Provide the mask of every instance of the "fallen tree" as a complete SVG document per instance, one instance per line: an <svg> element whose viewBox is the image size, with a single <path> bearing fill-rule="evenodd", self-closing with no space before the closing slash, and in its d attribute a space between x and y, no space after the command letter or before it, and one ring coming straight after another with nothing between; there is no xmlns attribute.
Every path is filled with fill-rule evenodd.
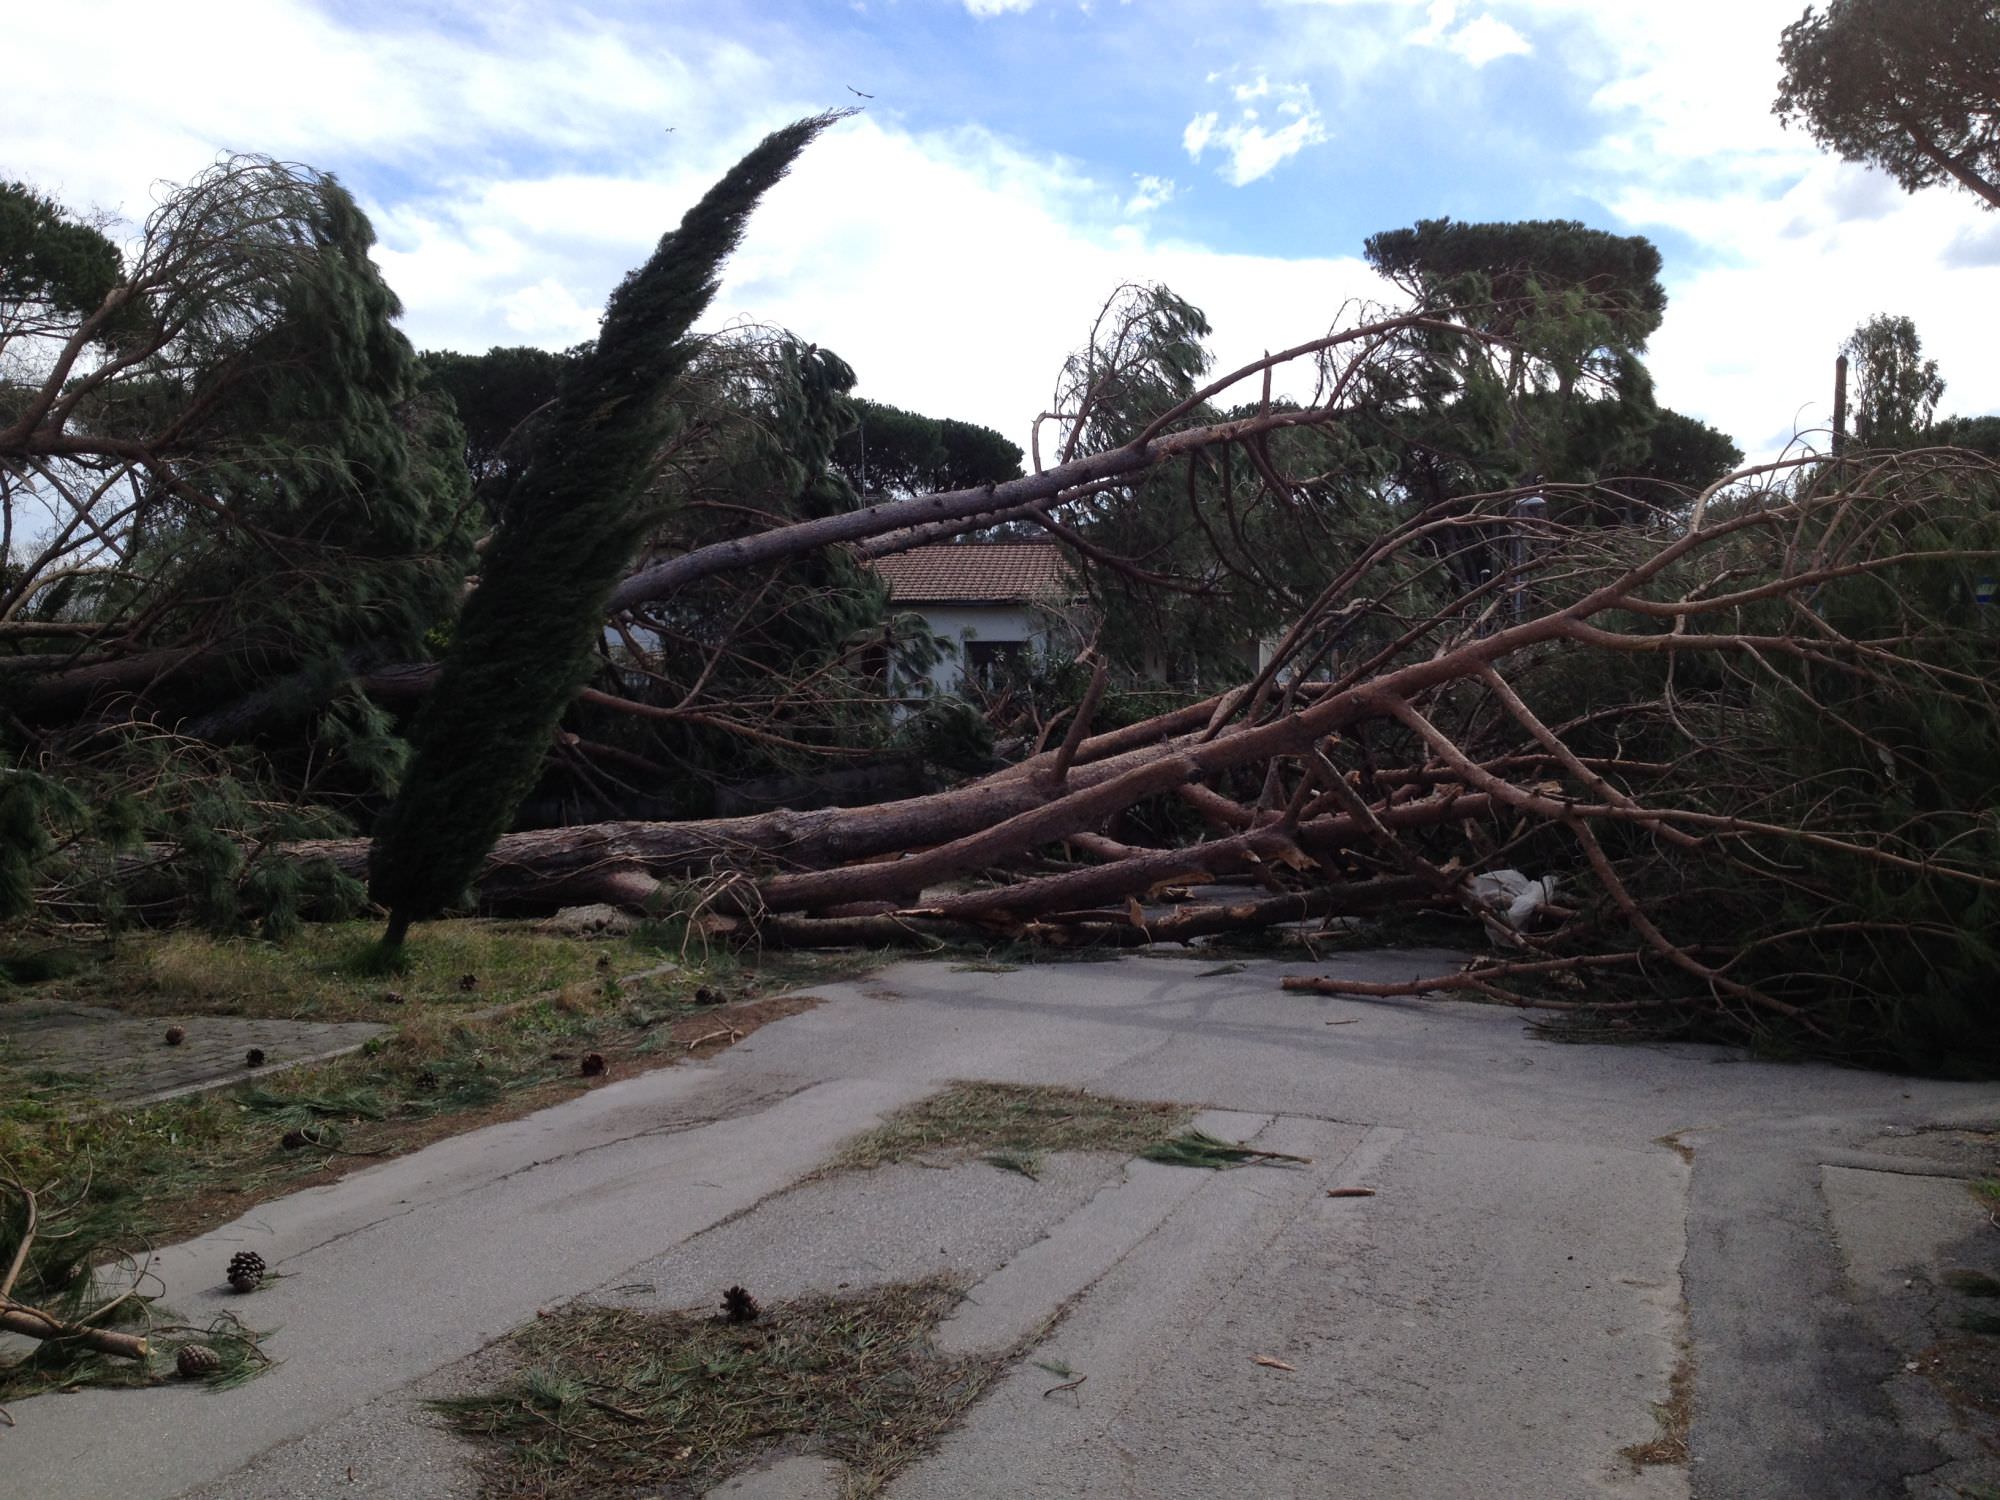
<svg viewBox="0 0 2000 1500"><path fill-rule="evenodd" d="M1973 454L1936 449L1832 465L1805 458L1746 471L1647 526L1575 527L1523 514L1506 494L1450 516L1501 538L1513 564L1471 591L1449 586L1441 516L1418 514L1351 561L1257 679L1175 713L1094 736L1079 717L1062 745L950 791L875 806L675 823L597 825L503 837L479 880L481 900L513 911L595 899L682 917L739 940L784 943L931 942L946 936L1130 945L1412 907L1470 914L1500 951L1494 959L1436 984L1524 1003L1607 1007L1739 1034L1776 1028L1818 1046L1936 1065L1945 1050L1983 1042L2000 882L1999 626L1978 590L2000 565L2000 469ZM1181 805L1189 828L1171 845L1134 844L1116 829L1136 806ZM1556 876L1519 915L1481 886L1481 875L1514 867ZM295 845L292 854L358 869L366 846L340 841ZM1370 989L1321 978L1313 986L1345 994Z"/></svg>
<svg viewBox="0 0 2000 1500"><path fill-rule="evenodd" d="M673 553L646 552L609 595L609 629L629 635L678 608L696 584L841 547L866 555L1009 522L1082 538L1090 562L1155 588L1203 587L1084 535L1083 519L1142 499L1156 510L1176 494L1235 574L1281 599L1286 621L1259 671L1210 699L1100 733L1101 673L1020 763L946 790L869 807L512 832L499 838L475 879L478 902L506 912L605 899L747 943L935 942L939 937L1137 945L1411 908L1464 914L1501 956L1440 984L1524 1003L1604 1006L1731 1035L1772 1029L1845 1055L1931 1064L1993 1053L1987 1014L2000 886L2000 751L1992 593L2000 476L1989 461L1951 449L1788 461L1735 472L1698 493L1596 480L1420 499L1383 454L1438 456L1439 432L1469 431L1484 451L1597 386L1623 421L1648 400L1618 308L1593 308L1587 286L1515 307L1450 301L1428 281L1415 312L1369 317L1205 383L1185 337L1199 316L1159 289L1143 289L1109 339L1066 366L1049 465L1012 481L813 514ZM276 638L230 657L255 673L219 672L198 716L172 718L187 683L215 672L220 638L161 644L137 595L118 625L36 606L78 635L66 655L8 654L10 730L32 747L85 745L109 733L170 746L179 765L200 732L245 735L330 693L353 693L370 711L427 697L438 668L358 644L308 670ZM247 840L226 807L194 797L170 838L92 864L11 805L0 811L42 840L0 873L51 911L89 909L93 891L120 890L138 911L184 909L186 889L146 893L147 876L192 846L239 859L212 899L242 899L249 842L301 901L316 889L356 891L368 845L269 829ZM855 747L792 738L756 705L702 696L705 670L677 704L583 686L571 705L643 716L701 716L735 733L833 754ZM43 385L0 437L26 464L75 458L87 439L66 427L60 390ZM1274 399L1277 371L1309 369L1309 399ZM109 474L171 477L98 444ZM74 481L76 526L87 529L97 491ZM547 753L584 753L585 736L559 727ZM644 768L644 754L600 743L588 751ZM188 515L208 513L175 475Z"/></svg>

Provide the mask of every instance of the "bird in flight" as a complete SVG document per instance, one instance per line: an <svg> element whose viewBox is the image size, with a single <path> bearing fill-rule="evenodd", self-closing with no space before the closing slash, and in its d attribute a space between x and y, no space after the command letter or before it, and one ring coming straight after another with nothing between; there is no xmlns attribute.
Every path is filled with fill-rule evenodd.
<svg viewBox="0 0 2000 1500"><path fill-rule="evenodd" d="M875 95L861 91L850 85L846 86L849 92L866 99L873 99Z"/></svg>

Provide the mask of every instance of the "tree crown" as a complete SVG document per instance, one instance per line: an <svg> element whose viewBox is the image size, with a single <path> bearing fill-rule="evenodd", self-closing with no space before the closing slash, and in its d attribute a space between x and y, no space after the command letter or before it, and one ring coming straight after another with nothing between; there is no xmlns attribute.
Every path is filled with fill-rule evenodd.
<svg viewBox="0 0 2000 1500"><path fill-rule="evenodd" d="M1950 180L1979 196L1989 208L2000 206L2000 7L1987 0L1830 0L1823 12L1812 7L1783 31L1779 57L1784 72L1773 111L1787 124L1802 124L1819 144L1849 161L1869 163L1887 172L1909 191Z"/></svg>

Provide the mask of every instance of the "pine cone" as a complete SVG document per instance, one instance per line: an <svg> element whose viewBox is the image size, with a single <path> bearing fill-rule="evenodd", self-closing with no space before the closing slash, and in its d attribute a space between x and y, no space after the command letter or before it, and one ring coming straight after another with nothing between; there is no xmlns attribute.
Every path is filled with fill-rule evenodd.
<svg viewBox="0 0 2000 1500"><path fill-rule="evenodd" d="M188 1344L181 1347L176 1353L176 1368L179 1375L188 1379L201 1379L218 1373L222 1366L222 1359L214 1348L201 1344Z"/></svg>
<svg viewBox="0 0 2000 1500"><path fill-rule="evenodd" d="M734 1285L725 1290L722 1306L727 1321L737 1324L747 1323L755 1320L760 1315L761 1309L755 1298L743 1287Z"/></svg>
<svg viewBox="0 0 2000 1500"><path fill-rule="evenodd" d="M266 1060L266 1054L263 1048L252 1047L246 1050L245 1061L245 1067L256 1068L263 1066Z"/></svg>
<svg viewBox="0 0 2000 1500"><path fill-rule="evenodd" d="M168 1027L164 1034L164 1043L169 1046L178 1046L184 1042L187 1034L185 1028L176 1024Z"/></svg>
<svg viewBox="0 0 2000 1500"><path fill-rule="evenodd" d="M596 961L596 967L599 972L609 971L613 965L609 954L600 954Z"/></svg>
<svg viewBox="0 0 2000 1500"><path fill-rule="evenodd" d="M471 992L477 990L479 983L477 975L473 973L466 973L458 980L458 988L463 992Z"/></svg>
<svg viewBox="0 0 2000 1500"><path fill-rule="evenodd" d="M405 997L401 992L394 990L385 990L379 997L382 1003L395 1004L403 1004Z"/></svg>
<svg viewBox="0 0 2000 1500"><path fill-rule="evenodd" d="M233 1255L228 1264L226 1275L229 1284L236 1293L249 1293L258 1289L266 1274L266 1265L260 1255L253 1251L240 1251Z"/></svg>
<svg viewBox="0 0 2000 1500"><path fill-rule="evenodd" d="M595 1051L585 1054L580 1063L579 1073L585 1077L597 1077L606 1073L607 1064L603 1054Z"/></svg>
<svg viewBox="0 0 2000 1500"><path fill-rule="evenodd" d="M326 1141L327 1133L324 1127L312 1125L287 1130L281 1138L281 1143L286 1150L296 1150L309 1145L319 1145Z"/></svg>
<svg viewBox="0 0 2000 1500"><path fill-rule="evenodd" d="M726 997L723 993L707 986L697 987L694 998L696 1004L706 1006L721 1004L725 1001Z"/></svg>
<svg viewBox="0 0 2000 1500"><path fill-rule="evenodd" d="M441 1080L439 1074L433 1069L426 1068L418 1074L414 1081L414 1087L421 1092L436 1092L441 1086Z"/></svg>

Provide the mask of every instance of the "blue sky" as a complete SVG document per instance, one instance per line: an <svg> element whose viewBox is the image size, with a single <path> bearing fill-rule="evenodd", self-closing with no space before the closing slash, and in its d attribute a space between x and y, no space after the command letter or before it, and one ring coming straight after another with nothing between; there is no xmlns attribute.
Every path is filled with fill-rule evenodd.
<svg viewBox="0 0 2000 1500"><path fill-rule="evenodd" d="M766 201L714 315L782 324L843 353L878 399L987 422L1021 441L1094 310L1122 280L1163 280L1208 310L1226 364L1319 334L1383 291L1358 257L1367 234L1443 214L1464 219L1568 218L1653 239L1665 254L1670 310L1650 354L1663 401L1719 425L1756 456L1827 420L1831 360L1843 336L1878 311L1910 314L1947 378L1946 410L2000 411L2000 368L1983 326L2000 290L2000 220L1957 191L1904 194L1879 174L1832 160L1770 117L1777 39L1799 0L1230 0L764 0L743 4L340 4L298 0L79 0L32 9L9 24L21 56L90 57L93 66L19 72L0 104L0 172L28 178L77 206L140 219L159 181L189 178L221 150L267 151L336 172L375 219L381 260L419 346L563 345L589 335L606 291L734 157L776 123L832 106L860 105Z"/></svg>

